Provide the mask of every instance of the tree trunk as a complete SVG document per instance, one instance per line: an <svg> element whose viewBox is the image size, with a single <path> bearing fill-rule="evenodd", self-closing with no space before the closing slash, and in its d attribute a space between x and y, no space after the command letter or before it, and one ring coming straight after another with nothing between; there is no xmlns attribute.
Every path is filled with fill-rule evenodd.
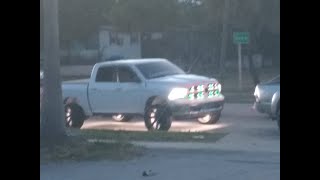
<svg viewBox="0 0 320 180"><path fill-rule="evenodd" d="M44 53L45 57L44 64L44 80L43 99L41 112L40 141L41 142L49 143L53 145L65 139L66 135L64 123L64 112L63 108L62 95L60 73L59 48L58 16L57 6L58 4L57 0L43 0L44 16Z"/></svg>

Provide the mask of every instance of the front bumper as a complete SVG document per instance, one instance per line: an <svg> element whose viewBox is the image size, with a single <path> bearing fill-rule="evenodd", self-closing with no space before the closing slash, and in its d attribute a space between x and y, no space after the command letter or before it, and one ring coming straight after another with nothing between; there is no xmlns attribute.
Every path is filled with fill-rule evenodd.
<svg viewBox="0 0 320 180"><path fill-rule="evenodd" d="M253 105L253 109L260 113L269 113L267 114L271 113L271 103L262 102L260 101L255 101Z"/></svg>
<svg viewBox="0 0 320 180"><path fill-rule="evenodd" d="M184 103L180 102L181 103L172 102L169 106L171 110L172 114L175 119L192 119L202 117L210 113L219 113L223 110L224 104L224 98L221 94L221 97L218 98L213 100L207 101L209 100L199 101L192 101L188 100Z"/></svg>

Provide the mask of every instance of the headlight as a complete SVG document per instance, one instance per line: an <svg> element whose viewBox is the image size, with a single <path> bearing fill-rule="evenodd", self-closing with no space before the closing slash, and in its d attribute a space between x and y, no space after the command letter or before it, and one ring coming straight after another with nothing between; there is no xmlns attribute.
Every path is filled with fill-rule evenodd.
<svg viewBox="0 0 320 180"><path fill-rule="evenodd" d="M41 70L40 72L40 79L43 79L44 78L44 74Z"/></svg>
<svg viewBox="0 0 320 180"><path fill-rule="evenodd" d="M220 94L221 92L222 87L220 83L217 83L217 88L219 91Z"/></svg>
<svg viewBox="0 0 320 180"><path fill-rule="evenodd" d="M188 90L187 88L173 88L169 94L168 97L169 100L174 100L184 98L187 96Z"/></svg>
<svg viewBox="0 0 320 180"><path fill-rule="evenodd" d="M255 88L254 95L255 97L259 97L259 89L257 85Z"/></svg>

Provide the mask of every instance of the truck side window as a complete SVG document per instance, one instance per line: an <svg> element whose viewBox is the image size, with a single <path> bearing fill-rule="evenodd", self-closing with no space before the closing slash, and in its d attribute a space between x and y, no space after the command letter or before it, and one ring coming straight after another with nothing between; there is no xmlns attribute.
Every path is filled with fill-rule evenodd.
<svg viewBox="0 0 320 180"><path fill-rule="evenodd" d="M122 82L140 82L140 79L138 77L135 72L133 72L131 68L125 66L122 66L118 67L118 76L120 84Z"/></svg>
<svg viewBox="0 0 320 180"><path fill-rule="evenodd" d="M116 68L108 66L106 67L100 67L98 70L96 77L96 82L116 82L115 69Z"/></svg>

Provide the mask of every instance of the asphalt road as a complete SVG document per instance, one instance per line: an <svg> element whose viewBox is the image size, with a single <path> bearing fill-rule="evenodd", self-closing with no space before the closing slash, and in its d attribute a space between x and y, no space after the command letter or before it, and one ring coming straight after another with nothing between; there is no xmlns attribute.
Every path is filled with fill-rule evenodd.
<svg viewBox="0 0 320 180"><path fill-rule="evenodd" d="M186 147L182 148L151 148L145 156L135 160L118 162L112 161L85 162L75 163L65 163L44 165L40 165L40 179L46 180L93 179L91 180L119 179L123 180L148 179L161 180L159 179L208 180L267 180L275 180L280 179L280 135L275 122L268 119L266 115L260 114L252 110L250 104L226 104L221 118L218 124L214 125L200 125L195 120L175 121L172 125L171 131L201 131L205 130L211 132L219 131L230 133L216 143L207 143L207 147L195 149L190 147L198 145L196 143L187 145L191 148ZM131 122L125 123L114 122L109 119L93 118L85 122L84 128L97 128L135 130L145 130L142 120L137 119ZM149 177L142 177L142 171L151 169L156 175Z"/></svg>
<svg viewBox="0 0 320 180"><path fill-rule="evenodd" d="M280 179L280 159L278 153L250 153L238 151L208 151L202 150L198 151L182 150L151 150L142 158L124 162L107 161L53 164L40 166L40 179L45 180L71 180L75 179L80 180L104 180L108 179L117 180L139 180L143 179L158 180L173 180L177 179L190 180L276 180ZM143 177L141 172L150 170L156 175L148 177Z"/></svg>

